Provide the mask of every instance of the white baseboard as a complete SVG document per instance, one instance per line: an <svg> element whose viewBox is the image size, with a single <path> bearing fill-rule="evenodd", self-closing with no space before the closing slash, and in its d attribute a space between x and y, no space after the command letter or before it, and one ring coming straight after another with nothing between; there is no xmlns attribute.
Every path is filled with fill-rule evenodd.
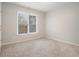
<svg viewBox="0 0 79 59"><path fill-rule="evenodd" d="M64 43L71 45L78 46L79 46L79 44L67 41L59 39L60 38L55 37L51 38L47 36L47 37L44 38L54 40ZM2 46L6 45L19 43L32 40L39 39L43 37L39 37L37 38L33 39L35 38L31 38L28 40L21 40L14 42L10 42L2 44Z"/></svg>
<svg viewBox="0 0 79 59"><path fill-rule="evenodd" d="M78 46L79 48L79 44L77 43L70 42L65 40L61 40L61 39L57 37L51 38L47 36L47 37L45 38L54 40L64 43L71 45Z"/></svg>
<svg viewBox="0 0 79 59"><path fill-rule="evenodd" d="M38 39L42 38L40 37L36 38L31 38L28 40L20 40L13 42L3 43L2 46L13 44L19 43L32 40Z"/></svg>

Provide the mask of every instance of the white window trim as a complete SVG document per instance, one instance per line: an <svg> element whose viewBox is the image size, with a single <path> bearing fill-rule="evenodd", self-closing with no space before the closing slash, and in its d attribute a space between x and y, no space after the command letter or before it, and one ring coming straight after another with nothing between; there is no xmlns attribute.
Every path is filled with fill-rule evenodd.
<svg viewBox="0 0 79 59"><path fill-rule="evenodd" d="M38 33L38 18L36 14L33 14L34 13L22 12L22 11L17 11L17 35L27 35L27 34L35 34ZM24 15L33 15L33 16L36 16L36 32L29 32L29 24L28 24L28 32L26 33L19 34L18 32L20 32L18 31L19 29L18 29L18 15L20 13L24 14ZM29 23L29 22L28 23Z"/></svg>

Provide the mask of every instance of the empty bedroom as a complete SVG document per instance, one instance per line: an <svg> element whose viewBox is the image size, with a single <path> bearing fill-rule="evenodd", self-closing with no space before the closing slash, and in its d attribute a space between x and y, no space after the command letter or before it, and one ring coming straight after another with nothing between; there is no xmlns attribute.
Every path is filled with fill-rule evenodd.
<svg viewBox="0 0 79 59"><path fill-rule="evenodd" d="M0 57L79 57L79 2L0 2Z"/></svg>

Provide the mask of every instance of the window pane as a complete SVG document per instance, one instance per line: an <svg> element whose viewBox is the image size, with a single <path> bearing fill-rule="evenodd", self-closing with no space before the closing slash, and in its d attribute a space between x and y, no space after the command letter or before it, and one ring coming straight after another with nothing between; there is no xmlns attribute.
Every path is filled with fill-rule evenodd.
<svg viewBox="0 0 79 59"><path fill-rule="evenodd" d="M36 16L29 16L29 24L36 24Z"/></svg>
<svg viewBox="0 0 79 59"><path fill-rule="evenodd" d="M27 33L28 29L28 22L29 16L24 16L26 15L19 14L18 19L18 28L19 34L23 33Z"/></svg>
<svg viewBox="0 0 79 59"><path fill-rule="evenodd" d="M36 25L29 25L29 32L36 32Z"/></svg>
<svg viewBox="0 0 79 59"><path fill-rule="evenodd" d="M29 32L36 32L36 16L29 16Z"/></svg>

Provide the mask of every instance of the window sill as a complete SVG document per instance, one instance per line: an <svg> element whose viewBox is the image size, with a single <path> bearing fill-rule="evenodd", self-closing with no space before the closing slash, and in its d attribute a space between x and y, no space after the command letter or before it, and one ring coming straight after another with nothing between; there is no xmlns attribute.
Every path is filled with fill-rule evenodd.
<svg viewBox="0 0 79 59"><path fill-rule="evenodd" d="M31 32L33 33L28 33L16 34L19 35L28 35L33 34L37 34L39 32Z"/></svg>

